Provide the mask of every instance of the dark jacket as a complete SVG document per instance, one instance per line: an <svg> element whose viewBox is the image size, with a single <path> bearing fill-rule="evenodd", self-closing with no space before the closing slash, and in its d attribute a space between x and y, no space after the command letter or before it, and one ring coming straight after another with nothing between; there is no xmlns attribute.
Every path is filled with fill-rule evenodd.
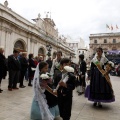
<svg viewBox="0 0 120 120"><path fill-rule="evenodd" d="M25 57L21 57L20 59L21 71L22 72L26 72L28 67L28 62L26 58Z"/></svg>
<svg viewBox="0 0 120 120"><path fill-rule="evenodd" d="M0 53L0 80L1 78L5 78L5 77L7 74L7 70L6 59L4 55Z"/></svg>
<svg viewBox="0 0 120 120"><path fill-rule="evenodd" d="M36 68L36 67L35 63L33 59L30 59L28 60L29 64L28 69L29 77L33 77L34 76L34 72L36 72L32 70L32 68Z"/></svg>
<svg viewBox="0 0 120 120"><path fill-rule="evenodd" d="M83 61L81 61L80 66L80 72L83 74L81 75L85 75L86 71L86 63L83 59Z"/></svg>
<svg viewBox="0 0 120 120"><path fill-rule="evenodd" d="M47 62L49 66L47 67L51 68L52 66L52 60L46 60L46 62Z"/></svg>
<svg viewBox="0 0 120 120"><path fill-rule="evenodd" d="M58 92L58 96L66 95L66 98L68 96L72 96L73 91L75 88L75 82L76 78L73 73L68 73L68 77L69 76L67 83L66 81L67 87L68 88L63 87L59 87L58 91L56 92ZM62 74L59 74L58 77L60 80L58 80L59 82L62 78ZM62 92L61 93L61 91L62 91Z"/></svg>
<svg viewBox="0 0 120 120"><path fill-rule="evenodd" d="M19 71L20 69L20 63L18 59L19 58L15 58L14 55L10 55L9 57L8 55L8 70L10 70Z"/></svg>

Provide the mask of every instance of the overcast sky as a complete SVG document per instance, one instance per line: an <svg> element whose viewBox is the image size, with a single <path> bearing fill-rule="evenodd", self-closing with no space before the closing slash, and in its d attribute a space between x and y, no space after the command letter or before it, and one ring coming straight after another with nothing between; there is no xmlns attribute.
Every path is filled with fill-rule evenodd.
<svg viewBox="0 0 120 120"><path fill-rule="evenodd" d="M51 16L55 23L57 28L58 28L59 33L64 35L68 35L72 37L75 40L81 37L82 38L85 40L86 45L90 44L89 43L89 35L91 34L98 33L110 32L112 31L106 29L106 25L107 23L110 27L111 25L115 28L114 29L112 32L116 32L116 23L118 27L120 27L120 0L8 0L9 5L8 6L14 11L30 21L38 16L38 13L40 13L42 18L45 17L45 12L49 11L51 12ZM0 4L1 2L3 4L5 0L0 0ZM120 29L118 29L117 32L119 32L120 30Z"/></svg>

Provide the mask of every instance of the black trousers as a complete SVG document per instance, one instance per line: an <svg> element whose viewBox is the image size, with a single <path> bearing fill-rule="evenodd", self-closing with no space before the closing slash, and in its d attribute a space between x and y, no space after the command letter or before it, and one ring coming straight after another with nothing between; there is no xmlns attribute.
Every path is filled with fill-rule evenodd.
<svg viewBox="0 0 120 120"><path fill-rule="evenodd" d="M23 86L23 82L26 72L27 71L21 71L20 74L20 78L19 83L20 81L20 86Z"/></svg>
<svg viewBox="0 0 120 120"><path fill-rule="evenodd" d="M9 70L9 81L8 88L16 88L17 87L17 83L19 80L19 71Z"/></svg>
<svg viewBox="0 0 120 120"><path fill-rule="evenodd" d="M80 80L79 84L80 82L80 86L85 87L86 87L85 77L81 78L81 76L79 76L79 82Z"/></svg>
<svg viewBox="0 0 120 120"><path fill-rule="evenodd" d="M58 94L58 105L59 107L60 115L63 119L64 120L70 120L71 115L72 103L72 96L59 96Z"/></svg>
<svg viewBox="0 0 120 120"><path fill-rule="evenodd" d="M2 80L1 76L0 79L0 85L2 81Z"/></svg>

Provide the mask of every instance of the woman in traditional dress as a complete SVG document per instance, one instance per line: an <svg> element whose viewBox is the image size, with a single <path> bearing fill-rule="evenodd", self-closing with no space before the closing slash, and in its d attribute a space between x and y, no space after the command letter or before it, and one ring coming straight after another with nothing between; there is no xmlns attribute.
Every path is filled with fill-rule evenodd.
<svg viewBox="0 0 120 120"><path fill-rule="evenodd" d="M91 69L90 82L90 86L88 86L87 90L86 88L86 92L85 96L89 98L87 99L94 102L94 104L92 105L97 106L98 104L98 107L102 108L101 102L113 102L115 101L114 92L111 84L109 75L108 75L110 71L111 70L106 70L106 65L108 65L108 64L112 67L114 66L111 64L108 63L110 63L106 57L105 56L103 52L102 48L98 48L97 51L97 52L94 58L92 59L91 64Z"/></svg>
<svg viewBox="0 0 120 120"><path fill-rule="evenodd" d="M46 62L42 62L38 64L35 72L33 84L34 88L34 96L31 109L31 120L54 120L54 117L50 111L49 106L48 106L46 98L44 93L46 89L47 90L50 92L50 93L56 95L53 92L53 91L50 87L49 88L47 84L49 83L49 77L47 81L46 78L45 79L44 76L47 76L45 75L48 73L46 73L48 70L48 64ZM41 76L43 76L42 78Z"/></svg>

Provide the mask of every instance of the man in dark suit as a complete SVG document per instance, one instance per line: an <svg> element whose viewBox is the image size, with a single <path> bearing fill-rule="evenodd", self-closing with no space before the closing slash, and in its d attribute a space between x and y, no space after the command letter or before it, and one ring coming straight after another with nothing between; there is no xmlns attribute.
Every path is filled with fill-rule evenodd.
<svg viewBox="0 0 120 120"><path fill-rule="evenodd" d="M9 78L8 90L11 91L13 90L11 89L19 89L17 87L17 83L19 80L20 65L20 63L18 59L19 51L15 50L14 50L12 55L8 56L8 64Z"/></svg>

